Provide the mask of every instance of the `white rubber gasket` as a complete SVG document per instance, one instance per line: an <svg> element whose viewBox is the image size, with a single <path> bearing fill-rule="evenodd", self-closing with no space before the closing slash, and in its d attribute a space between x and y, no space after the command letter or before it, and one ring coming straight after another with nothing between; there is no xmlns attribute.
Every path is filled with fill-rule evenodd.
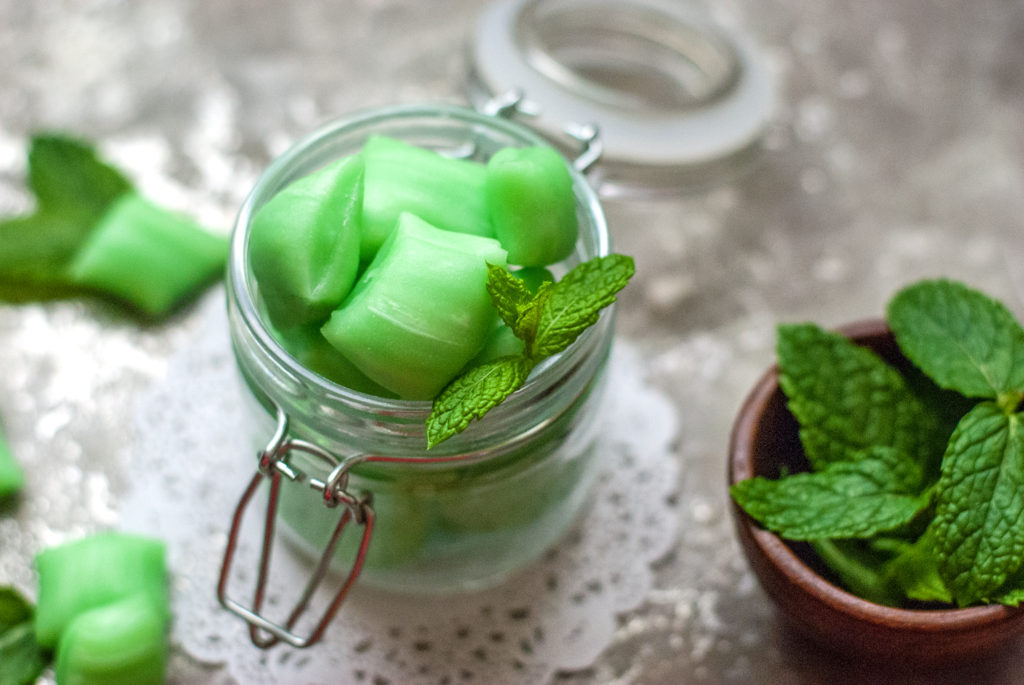
<svg viewBox="0 0 1024 685"><path fill-rule="evenodd" d="M726 31L701 18L687 14L677 3L636 0L576 0L573 11L600 11L611 8L620 13L632 7L641 12L664 12L665 26L684 25L691 30L714 32L716 41L729 45L735 60L735 76L729 86L705 101L682 107L617 107L583 88L570 88L531 64L516 30L524 12L529 10L538 0L498 0L485 9L479 20L471 48L475 77L483 89L495 95L519 88L539 112L527 123L549 137L558 139L567 123L597 124L604 149L603 160L614 164L679 169L711 163L741 152L759 140L772 112L773 88L750 40L734 31Z"/></svg>

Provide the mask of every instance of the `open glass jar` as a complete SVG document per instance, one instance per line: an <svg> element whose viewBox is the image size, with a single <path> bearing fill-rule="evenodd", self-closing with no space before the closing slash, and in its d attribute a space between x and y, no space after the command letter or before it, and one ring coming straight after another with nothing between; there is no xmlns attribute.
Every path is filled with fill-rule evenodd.
<svg viewBox="0 0 1024 685"><path fill-rule="evenodd" d="M360 582L400 592L435 593L464 591L493 585L532 561L564 535L585 503L600 467L597 440L604 371L612 342L613 312L609 309L565 351L537 366L525 386L467 430L427 452L424 423L431 403L387 399L357 392L327 380L301 365L276 339L261 312L259 285L253 277L248 258L249 231L255 212L285 186L335 160L358 152L370 134L383 134L445 154L484 161L501 148L548 144L528 129L512 121L455 106L427 105L376 109L338 120L304 139L271 164L242 206L234 231L228 269L228 313L231 338L238 366L252 395L255 416L267 429L261 437L260 471L280 492L279 506L271 505L268 520L271 530L275 506L294 540L321 556L342 513L364 527L364 535L345 533L331 556L338 567L362 569ZM552 269L557 277L579 262L610 253L607 226L595 193L578 171L571 171L581 234L571 257ZM220 601L258 627L268 628L258 618L262 589L258 589L254 610L248 613L225 599L223 574ZM236 524L261 478L257 475L239 506ZM237 531L233 528L224 567L229 569ZM361 554L361 538L370 545Z"/></svg>

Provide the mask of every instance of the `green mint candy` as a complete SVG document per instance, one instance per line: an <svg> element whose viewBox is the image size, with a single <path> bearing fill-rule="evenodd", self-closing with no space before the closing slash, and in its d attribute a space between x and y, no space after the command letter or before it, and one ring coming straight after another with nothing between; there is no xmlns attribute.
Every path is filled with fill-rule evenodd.
<svg viewBox="0 0 1024 685"><path fill-rule="evenodd" d="M250 264L272 321L279 327L288 327L323 320L341 303L355 282L359 265L360 223L362 208L363 163L359 156L345 158L290 184L259 209L252 221L248 248Z"/></svg>
<svg viewBox="0 0 1024 685"><path fill-rule="evenodd" d="M103 216L79 249L68 269L73 283L111 295L129 303L151 316L164 315L223 270L228 250L227 238L207 232L190 219L154 205L136 193L128 193L117 200Z"/></svg>
<svg viewBox="0 0 1024 685"><path fill-rule="evenodd" d="M523 282L531 293L536 294L543 283L555 283L555 277L549 269L541 266L536 266L532 267L522 267L511 272L512 275Z"/></svg>
<svg viewBox="0 0 1024 685"><path fill-rule="evenodd" d="M516 336L514 331L506 324L499 320L496 324L487 338L482 349L471 361L468 366L478 366L495 360L502 357L511 356L517 357L522 356L525 350L525 342Z"/></svg>
<svg viewBox="0 0 1024 685"><path fill-rule="evenodd" d="M56 681L58 685L162 685L165 681L167 657L167 613L144 594L135 594L83 612L73 619L62 634L56 654Z"/></svg>
<svg viewBox="0 0 1024 685"><path fill-rule="evenodd" d="M160 541L143 536L109 531L41 551L35 559L39 580L39 590L35 621L36 638L44 647L55 647L62 633L75 618L84 612L141 592L166 617L169 613L165 559L165 545Z"/></svg>
<svg viewBox="0 0 1024 685"><path fill-rule="evenodd" d="M494 237L484 196L485 172L483 165L474 162L446 157L431 150L414 146L392 138L376 135L368 139L362 152L365 165L365 178L362 223L361 260L365 262L371 259L393 230L400 215L404 212L413 213L439 229L488 237Z"/></svg>
<svg viewBox="0 0 1024 685"><path fill-rule="evenodd" d="M277 333L277 337L288 352L303 366L324 378L355 391L382 397L395 397L393 393L371 380L324 338L319 325L313 324L289 329Z"/></svg>
<svg viewBox="0 0 1024 685"><path fill-rule="evenodd" d="M486 289L488 262L504 266L507 255L495 239L441 230L410 214L402 214L394 231L340 308L336 310L321 330L325 338L368 377L404 399L425 400L433 398L479 351L493 326L495 312Z"/></svg>
<svg viewBox="0 0 1024 685"><path fill-rule="evenodd" d="M24 473L17 461L16 461L4 436L0 433L0 499L13 495L19 491L24 486Z"/></svg>
<svg viewBox="0 0 1024 685"><path fill-rule="evenodd" d="M508 250L510 263L525 266L544 266L561 261L572 253L578 236L578 224L571 177L564 159L554 149L545 147L506 148L497 152L486 164L486 199L496 238Z"/></svg>

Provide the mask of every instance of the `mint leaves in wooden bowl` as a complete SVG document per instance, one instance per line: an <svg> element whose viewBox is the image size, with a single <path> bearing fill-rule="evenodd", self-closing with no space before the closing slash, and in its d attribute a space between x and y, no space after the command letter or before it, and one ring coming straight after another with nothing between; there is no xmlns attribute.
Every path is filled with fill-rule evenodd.
<svg viewBox="0 0 1024 685"><path fill-rule="evenodd" d="M779 326L778 365L763 377L745 401L732 431L729 478L738 535L753 570L791 624L801 632L844 653L906 664L937 663L979 656L1024 633L1024 464L1024 331L1005 306L957 282L939 280L919 282L899 292L888 305L887 320L855 324L833 334L811 324Z"/></svg>

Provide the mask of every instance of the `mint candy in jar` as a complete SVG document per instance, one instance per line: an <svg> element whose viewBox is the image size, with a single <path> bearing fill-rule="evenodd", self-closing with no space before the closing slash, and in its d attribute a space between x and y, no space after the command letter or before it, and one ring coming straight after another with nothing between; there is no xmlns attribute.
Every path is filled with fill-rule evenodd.
<svg viewBox="0 0 1024 685"><path fill-rule="evenodd" d="M253 641L263 648L280 641L303 647L318 641L353 582L415 595L464 592L493 586L534 560L563 537L585 505L602 466L597 448L606 363L612 342L615 294L632 275L632 259L611 253L606 223L597 197L580 172L534 132L514 121L456 106L426 105L375 109L338 120L305 138L272 163L245 201L235 225L228 268L229 325L235 358L250 394L258 455L257 472L238 504L217 592L222 604L251 623ZM309 555L311 585L288 618L267 615L263 607L270 545L279 521L279 533ZM242 520L269 493L264 550L252 602L237 601L232 573ZM331 567L344 573L326 610L310 608L312 592ZM301 636L296 627L307 608L319 621Z"/></svg>

